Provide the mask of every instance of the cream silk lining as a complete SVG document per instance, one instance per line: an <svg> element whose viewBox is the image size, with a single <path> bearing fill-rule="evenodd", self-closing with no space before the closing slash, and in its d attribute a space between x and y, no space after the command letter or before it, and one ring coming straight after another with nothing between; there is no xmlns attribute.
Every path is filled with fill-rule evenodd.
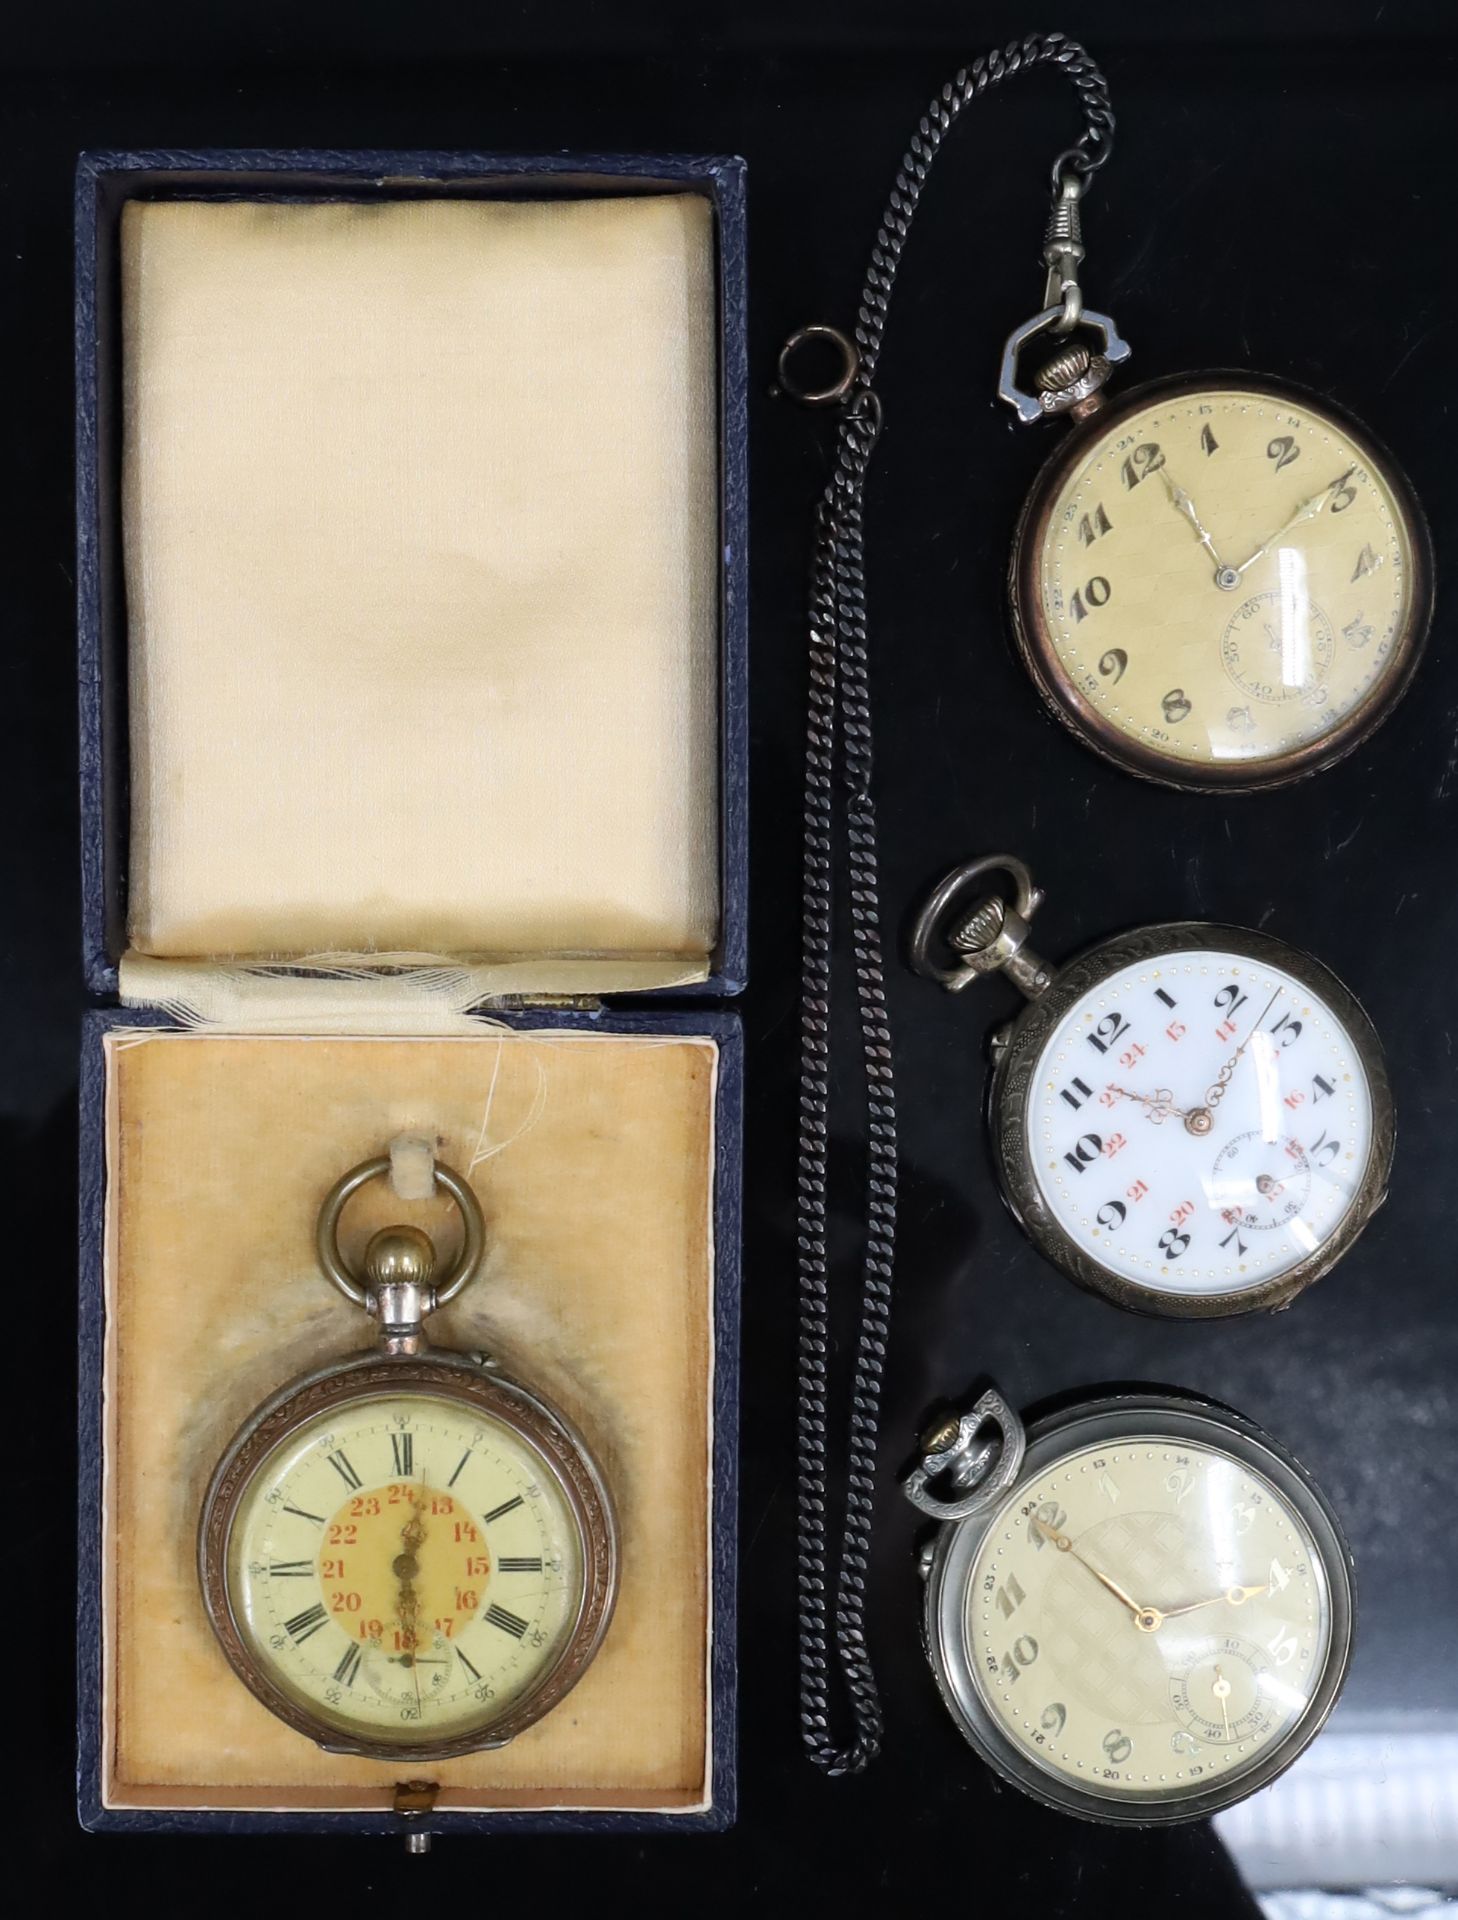
<svg viewBox="0 0 1458 1920"><path fill-rule="evenodd" d="M702 972L717 930L717 452L712 215L700 195L530 203L399 201L376 205L134 202L124 211L125 415L124 505L132 742L131 945L163 957L398 951L496 956L611 955L678 979Z"/></svg>
<svg viewBox="0 0 1458 1920"><path fill-rule="evenodd" d="M437 1780L443 1807L608 1806L691 1810L711 1798L708 1739L714 1262L712 1205L717 1048L704 1039L523 1032L415 1039L157 1033L122 1027L107 1035L106 1421L104 1517L105 1795L108 1806L382 1808L403 1776ZM195 1565L197 1518L215 1460L257 1403L300 1373L372 1344L371 1325L322 1280L312 1254L316 1209L338 1173L406 1132L422 1136L476 1188L488 1226L483 1275L430 1324L441 1344L493 1351L507 1373L544 1392L585 1433L614 1494L621 1549L621 1597L602 1649L569 1700L499 1752L409 1766L327 1755L259 1706L228 1667L205 1618ZM355 1260L371 1230L405 1216L454 1246L452 1210L437 1201L407 1207L381 1182L352 1201L343 1244Z"/></svg>

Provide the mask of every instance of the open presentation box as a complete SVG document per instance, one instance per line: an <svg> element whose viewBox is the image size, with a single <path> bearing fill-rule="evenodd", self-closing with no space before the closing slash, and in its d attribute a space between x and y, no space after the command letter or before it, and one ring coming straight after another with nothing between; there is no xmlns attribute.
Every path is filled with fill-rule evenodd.
<svg viewBox="0 0 1458 1920"><path fill-rule="evenodd" d="M730 1000L746 973L744 247L742 162L705 158L172 152L85 155L78 171L78 490L85 946L91 992L82 1074L79 1699L81 1819L96 1829L406 1829L393 1798L403 1772L434 1780L433 1830L719 1828L733 1819L741 1035ZM503 1749L429 1766L330 1756L273 1718L236 1680L209 1631L193 1569L197 1515L211 1466L251 1408L295 1375L369 1343L370 1327L318 1276L312 1219L334 1178L408 1132L471 1180L488 1222L485 1272L431 1327L439 1343L491 1351L563 1407L601 1460L619 1510L623 1584L605 1644L569 1699ZM403 1215L444 1228L443 1207L405 1208L385 1190L366 1199L360 1229Z"/></svg>

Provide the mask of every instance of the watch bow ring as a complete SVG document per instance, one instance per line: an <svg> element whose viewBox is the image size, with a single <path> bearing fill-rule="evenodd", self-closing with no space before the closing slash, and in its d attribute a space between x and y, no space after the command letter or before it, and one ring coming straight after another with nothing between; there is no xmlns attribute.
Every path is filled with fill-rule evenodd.
<svg viewBox="0 0 1458 1920"><path fill-rule="evenodd" d="M354 1304L375 1313L381 1278L391 1260L399 1264L401 1279L409 1270L431 1302L426 1312L448 1305L477 1275L485 1249L485 1227L480 1205L469 1183L440 1161L433 1164L433 1183L453 1200L462 1220L463 1236L460 1252L443 1281L433 1286L434 1249L427 1236L413 1228L391 1228L376 1236L365 1256L366 1284L353 1272L340 1251L338 1234L341 1216L349 1199L369 1182L390 1173L391 1157L383 1154L361 1163L337 1180L321 1207L316 1232L316 1249L323 1273Z"/></svg>

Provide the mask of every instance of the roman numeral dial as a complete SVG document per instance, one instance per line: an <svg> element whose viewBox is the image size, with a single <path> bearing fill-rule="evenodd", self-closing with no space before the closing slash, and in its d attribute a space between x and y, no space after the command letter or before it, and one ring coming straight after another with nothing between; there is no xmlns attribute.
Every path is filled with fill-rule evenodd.
<svg viewBox="0 0 1458 1920"><path fill-rule="evenodd" d="M557 1661L579 1615L584 1576L584 1543L575 1511L554 1470L526 1436L450 1399L403 1395L362 1400L301 1424L256 1474L238 1510L230 1553L234 1610L255 1656L283 1692L342 1733L421 1743L422 1748L499 1715Z"/></svg>

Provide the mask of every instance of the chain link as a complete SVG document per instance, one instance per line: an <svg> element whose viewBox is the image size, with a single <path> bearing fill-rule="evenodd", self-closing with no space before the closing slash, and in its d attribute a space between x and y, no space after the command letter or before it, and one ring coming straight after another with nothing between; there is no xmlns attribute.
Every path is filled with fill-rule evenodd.
<svg viewBox="0 0 1458 1920"><path fill-rule="evenodd" d="M811 579L803 871L802 999L798 1200L800 1308L798 1447L800 1719L808 1757L832 1775L860 1772L879 1751L884 1720L865 1632L865 1607L881 1393L889 1327L897 1204L897 1118L882 952L864 564L864 485L882 419L873 384L897 271L922 190L940 147L968 103L1017 74L1050 64L1063 73L1078 92L1087 124L1079 141L1054 164L1055 188L1070 169L1087 180L1110 156L1114 124L1105 78L1083 46L1061 35L1034 35L978 58L935 96L911 140L878 230L859 305L855 337L860 357L854 385L839 419L833 470L818 508ZM829 1356L830 1351L827 1200L837 767L844 792L847 882L866 1101L867 1165L861 1308L851 1387L844 1521L837 1567L828 1567ZM853 1724L849 1742L838 1741L831 1728L832 1621L835 1660Z"/></svg>

